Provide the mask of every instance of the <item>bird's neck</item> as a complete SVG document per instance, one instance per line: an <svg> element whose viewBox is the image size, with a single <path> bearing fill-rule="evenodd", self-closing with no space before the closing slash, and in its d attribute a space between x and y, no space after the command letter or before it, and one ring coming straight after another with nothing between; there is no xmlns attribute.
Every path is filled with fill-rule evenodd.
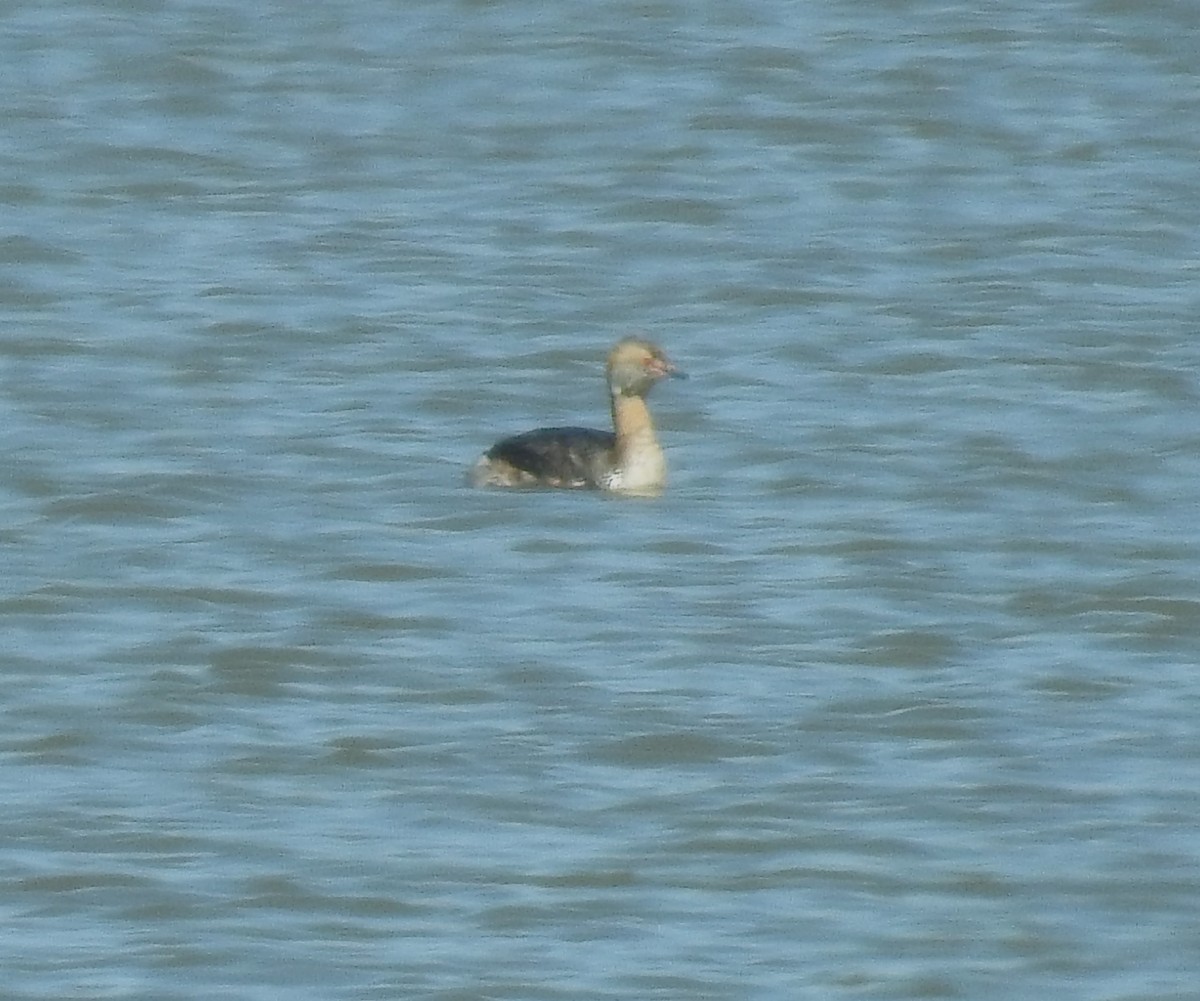
<svg viewBox="0 0 1200 1001"><path fill-rule="evenodd" d="M666 472L664 455L657 439L653 423L645 399L640 396L626 396L618 393L612 395L612 416L616 436L615 461L622 472L623 488L633 490L660 488L665 481Z"/></svg>

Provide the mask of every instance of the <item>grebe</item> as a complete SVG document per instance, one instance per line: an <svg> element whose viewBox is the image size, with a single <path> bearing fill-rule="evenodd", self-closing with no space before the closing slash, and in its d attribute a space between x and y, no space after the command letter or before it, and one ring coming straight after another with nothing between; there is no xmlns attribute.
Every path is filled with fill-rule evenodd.
<svg viewBox="0 0 1200 1001"><path fill-rule="evenodd" d="M658 381L667 376L685 377L658 346L636 338L625 338L612 349L607 360L607 378L615 433L587 428L563 427L537 429L496 442L475 464L469 477L474 486L540 486L652 493L664 487L666 479L666 463L644 398Z"/></svg>

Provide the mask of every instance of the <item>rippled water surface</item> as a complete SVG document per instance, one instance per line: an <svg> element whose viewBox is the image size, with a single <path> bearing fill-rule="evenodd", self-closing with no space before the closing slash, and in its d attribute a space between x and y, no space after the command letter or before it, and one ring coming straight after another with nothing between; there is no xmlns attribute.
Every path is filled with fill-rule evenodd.
<svg viewBox="0 0 1200 1001"><path fill-rule="evenodd" d="M973 4L708 2L221 4L182 2L9 4L0 14L0 418L4 431L0 598L3 998L426 1000L1191 999L1200 980L1200 390L1199 24L1189 3L1094 0ZM645 330L693 375L653 396L673 474L661 498L469 490L462 471L497 436L532 426L606 421L600 364L612 341Z"/></svg>

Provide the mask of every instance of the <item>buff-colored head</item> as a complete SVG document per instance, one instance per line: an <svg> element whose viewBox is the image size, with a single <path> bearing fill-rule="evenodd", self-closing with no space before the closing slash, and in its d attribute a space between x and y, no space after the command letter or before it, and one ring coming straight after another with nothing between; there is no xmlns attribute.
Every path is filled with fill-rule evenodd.
<svg viewBox="0 0 1200 1001"><path fill-rule="evenodd" d="M613 395L636 396L645 396L659 380L669 376L686 377L683 373L672 364L661 348L649 342L632 337L621 340L608 355L607 370L608 384Z"/></svg>

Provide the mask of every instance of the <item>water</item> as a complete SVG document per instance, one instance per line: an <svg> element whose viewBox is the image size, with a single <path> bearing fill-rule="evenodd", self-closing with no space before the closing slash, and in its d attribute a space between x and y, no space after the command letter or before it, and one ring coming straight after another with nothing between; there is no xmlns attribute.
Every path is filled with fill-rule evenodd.
<svg viewBox="0 0 1200 1001"><path fill-rule="evenodd" d="M305 5L167 3L10 5L1 16L0 404L4 429L0 676L4 998L761 999L1193 998L1200 969L1200 681L1198 234L1196 21L1189 4L1088 2L971 6L925 3L372 3ZM462 471L497 436L543 423L603 423L600 359L629 329L647 330L694 376L655 391L673 484L659 500L467 490Z"/></svg>

